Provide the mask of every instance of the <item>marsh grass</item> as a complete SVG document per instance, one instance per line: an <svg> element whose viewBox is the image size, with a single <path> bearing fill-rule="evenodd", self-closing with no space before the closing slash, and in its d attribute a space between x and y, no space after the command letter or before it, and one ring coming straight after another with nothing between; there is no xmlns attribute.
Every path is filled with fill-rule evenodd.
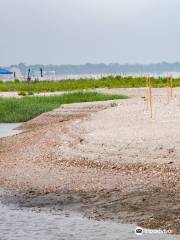
<svg viewBox="0 0 180 240"><path fill-rule="evenodd" d="M9 123L24 122L29 120L45 112L50 111L61 106L62 104L66 104L84 102L103 101L108 100L121 99L125 99L128 97L121 95L113 95L103 94L91 92L84 93L82 92L76 92L78 93L65 94L61 96L56 96L44 97L46 96L41 97L37 97L33 96L29 97L28 96L20 98L0 98L0 122L3 123Z"/></svg>
<svg viewBox="0 0 180 240"><path fill-rule="evenodd" d="M106 88L134 88L145 87L146 85L146 79L143 77L136 78L130 77L124 77L118 76L116 77L110 76L106 78L102 78L98 80L90 79L71 80L55 81L35 81L30 83L26 82L1 82L0 85L0 91L7 91L30 92L37 93L40 92L51 92L60 91L81 90L85 89ZM163 87L167 86L167 78L151 78L152 82L152 87ZM180 79L174 79L173 82L173 86L176 87L180 87Z"/></svg>

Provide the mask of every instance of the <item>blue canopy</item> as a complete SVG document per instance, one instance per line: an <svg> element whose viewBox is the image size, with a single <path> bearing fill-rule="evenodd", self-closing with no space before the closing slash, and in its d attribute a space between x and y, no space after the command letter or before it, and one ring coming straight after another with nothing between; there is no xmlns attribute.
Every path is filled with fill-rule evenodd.
<svg viewBox="0 0 180 240"><path fill-rule="evenodd" d="M0 67L0 74L6 75L8 74L12 74L14 73L6 69L1 69Z"/></svg>

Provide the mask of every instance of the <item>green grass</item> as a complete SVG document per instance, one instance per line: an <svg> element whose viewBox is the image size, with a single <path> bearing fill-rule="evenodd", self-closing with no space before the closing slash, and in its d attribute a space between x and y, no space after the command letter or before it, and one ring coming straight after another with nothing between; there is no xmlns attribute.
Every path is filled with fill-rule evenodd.
<svg viewBox="0 0 180 240"><path fill-rule="evenodd" d="M0 82L0 91L7 91L30 92L35 93L42 92L66 91L73 90L91 89L100 88L134 88L145 87L146 85L146 79L143 77L136 78L128 77L122 77L118 76L116 77L108 76L110 77L99 79L100 80L86 79L74 80L52 81L43 81L39 82L35 81L30 83L24 82ZM167 86L167 79L165 78L152 78L152 86L155 87L163 87ZM173 82L174 87L180 87L180 79L174 79Z"/></svg>
<svg viewBox="0 0 180 240"><path fill-rule="evenodd" d="M76 92L78 93L66 94L65 94L61 96L39 97L31 96L33 97L28 97L28 96L21 98L0 98L0 123L9 123L24 122L29 120L39 115L44 112L50 111L56 108L60 107L60 105L65 104L84 102L99 101L111 100L118 99L125 99L128 97L121 95L113 95L103 94L91 92L84 93L82 92Z"/></svg>

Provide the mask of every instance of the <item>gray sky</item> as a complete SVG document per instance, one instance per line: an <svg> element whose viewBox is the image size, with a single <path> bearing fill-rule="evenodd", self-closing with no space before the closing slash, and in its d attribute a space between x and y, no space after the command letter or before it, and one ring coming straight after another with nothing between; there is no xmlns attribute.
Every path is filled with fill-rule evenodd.
<svg viewBox="0 0 180 240"><path fill-rule="evenodd" d="M0 58L0 65L24 62L28 64L40 63L45 64L49 63L56 64L79 64L89 62L94 63L98 63L102 62L107 63L117 62L122 63L147 63L163 61L173 62L174 61L180 61L180 31L179 27L180 19L180 0L0 0L0 28L1 32L0 41L0 47L1 51Z"/></svg>

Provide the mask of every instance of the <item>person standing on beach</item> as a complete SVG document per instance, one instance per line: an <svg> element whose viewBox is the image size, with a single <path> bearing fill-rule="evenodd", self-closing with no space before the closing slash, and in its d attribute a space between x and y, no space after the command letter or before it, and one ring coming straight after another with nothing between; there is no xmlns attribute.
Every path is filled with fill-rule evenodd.
<svg viewBox="0 0 180 240"><path fill-rule="evenodd" d="M31 81L31 77L30 74L31 70L29 69L28 68L28 72L27 81L30 82Z"/></svg>
<svg viewBox="0 0 180 240"><path fill-rule="evenodd" d="M44 69L40 68L40 75L42 79L43 77L43 70Z"/></svg>

